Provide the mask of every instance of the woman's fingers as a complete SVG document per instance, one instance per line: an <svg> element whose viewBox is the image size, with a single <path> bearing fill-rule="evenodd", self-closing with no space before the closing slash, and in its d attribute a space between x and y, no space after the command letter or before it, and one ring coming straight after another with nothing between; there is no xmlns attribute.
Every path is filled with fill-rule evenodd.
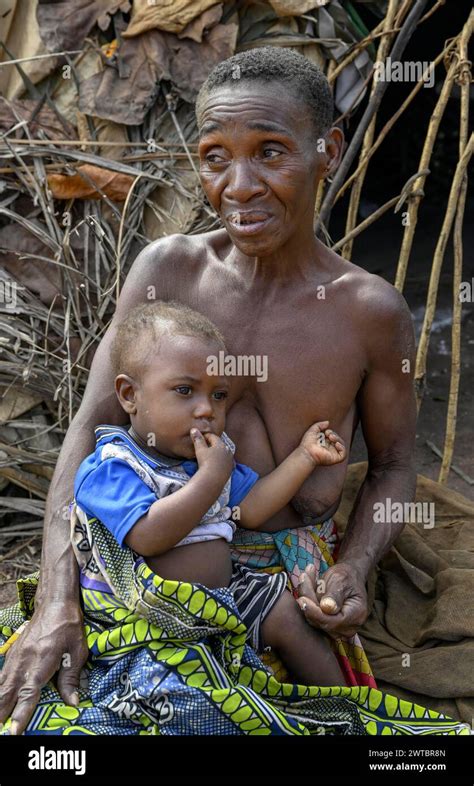
<svg viewBox="0 0 474 786"><path fill-rule="evenodd" d="M88 653L88 649L85 638L70 655L67 659L63 656L62 663L57 676L57 686L59 694L65 703L74 706L79 705L79 686L82 667L87 659Z"/></svg>
<svg viewBox="0 0 474 786"><path fill-rule="evenodd" d="M31 671L25 671L25 666L21 659L12 659L13 646L5 659L4 670L8 663L8 673L2 682L0 698L0 724L4 723L11 714L12 718L10 734L21 734L24 730L30 719L39 700L43 682L36 669L32 668Z"/></svg>
<svg viewBox="0 0 474 786"><path fill-rule="evenodd" d="M316 573L314 565L310 565L305 568L304 572L300 575L299 580L298 590L300 597L303 596L307 599L313 600L311 601L317 604L318 602L315 586L315 581Z"/></svg>
<svg viewBox="0 0 474 786"><path fill-rule="evenodd" d="M323 612L315 601L304 596L297 599L297 601L308 623L312 626L326 631L328 624L328 615Z"/></svg>
<svg viewBox="0 0 474 786"><path fill-rule="evenodd" d="M319 605L309 598L303 597L299 597L297 601L303 613L308 624L315 628L321 629L333 638L351 638L356 632L356 628L346 619L346 615L342 612L330 615L324 612Z"/></svg>
<svg viewBox="0 0 474 786"><path fill-rule="evenodd" d="M319 581L317 588L317 596L319 604L325 613L333 614L340 611L344 605L345 595L344 587L339 586L338 578L336 575L333 579L330 574L328 582L323 578ZM327 601L327 603L323 603L323 601Z"/></svg>
<svg viewBox="0 0 474 786"><path fill-rule="evenodd" d="M66 602L52 605L44 616L38 608L25 630L7 652L2 672L2 680L0 694L0 724L5 722L10 715L12 720L11 734L21 734L26 727L39 701L42 687L60 670L59 690L64 702L75 704L74 692L77 688L79 680L75 678L87 659L88 649L84 633L83 618L80 609L76 603ZM66 677L66 671L69 667L71 673Z"/></svg>
<svg viewBox="0 0 474 786"><path fill-rule="evenodd" d="M30 680L22 686L18 692L16 705L12 713L10 732L11 735L19 735L23 733L39 701L41 692L41 685L38 681Z"/></svg>

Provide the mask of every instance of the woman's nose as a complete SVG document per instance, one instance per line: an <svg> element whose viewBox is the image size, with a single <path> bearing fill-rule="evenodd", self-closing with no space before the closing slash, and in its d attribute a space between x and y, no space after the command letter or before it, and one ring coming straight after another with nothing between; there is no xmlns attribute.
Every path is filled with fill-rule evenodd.
<svg viewBox="0 0 474 786"><path fill-rule="evenodd" d="M249 161L242 160L232 162L229 170L228 181L225 188L225 196L227 200L233 200L240 203L244 203L256 195L265 193L265 186L259 179L254 167Z"/></svg>

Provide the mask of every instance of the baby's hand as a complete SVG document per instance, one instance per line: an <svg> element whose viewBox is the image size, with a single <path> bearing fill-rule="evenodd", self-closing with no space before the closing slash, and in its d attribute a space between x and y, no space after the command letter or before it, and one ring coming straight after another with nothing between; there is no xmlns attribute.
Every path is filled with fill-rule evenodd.
<svg viewBox="0 0 474 786"><path fill-rule="evenodd" d="M231 474L233 467L233 454L224 443L217 435L210 433L203 434L197 429L192 428L190 432L194 445L197 463L200 470L204 469L211 473L212 477L222 479L223 486Z"/></svg>
<svg viewBox="0 0 474 786"><path fill-rule="evenodd" d="M324 421L313 424L306 432L301 441L300 446L311 458L316 465L328 466L342 462L346 457L346 450L343 440L335 432L328 428L330 421Z"/></svg>

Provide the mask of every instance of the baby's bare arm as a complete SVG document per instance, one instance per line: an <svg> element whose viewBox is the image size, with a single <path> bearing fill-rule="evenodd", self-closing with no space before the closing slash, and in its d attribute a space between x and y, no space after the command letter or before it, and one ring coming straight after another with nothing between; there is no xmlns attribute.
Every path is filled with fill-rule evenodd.
<svg viewBox="0 0 474 786"><path fill-rule="evenodd" d="M206 438L196 429L191 429L191 436L194 442L196 457L199 467L197 472L181 489L153 503L147 513L137 521L125 538L125 543L142 556L155 556L163 554L180 542L201 520L219 496L232 470L232 455L221 440L215 435L207 433Z"/></svg>
<svg viewBox="0 0 474 786"><path fill-rule="evenodd" d="M328 427L328 420L315 424L304 434L300 444L274 471L259 479L239 506L239 525L245 528L254 529L263 524L289 502L318 464L326 466L339 463L345 459L346 453L344 445L340 437Z"/></svg>
<svg viewBox="0 0 474 786"><path fill-rule="evenodd" d="M128 546L143 556L149 556L162 554L172 548L181 540L196 526L218 497L223 487L224 483L204 471L199 470L185 486L176 492L153 503L146 514L138 520L126 536L125 541Z"/></svg>
<svg viewBox="0 0 474 786"><path fill-rule="evenodd" d="M239 517L238 522L240 526L250 529L256 529L287 504L316 466L309 456L299 447L294 451L271 473L259 479L241 503L239 507Z"/></svg>

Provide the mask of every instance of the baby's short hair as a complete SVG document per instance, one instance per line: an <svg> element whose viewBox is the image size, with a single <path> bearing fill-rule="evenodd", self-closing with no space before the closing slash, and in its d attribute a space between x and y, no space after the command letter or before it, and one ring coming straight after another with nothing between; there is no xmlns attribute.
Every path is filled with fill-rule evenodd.
<svg viewBox="0 0 474 786"><path fill-rule="evenodd" d="M226 350L224 338L216 326L204 315L176 301L154 301L133 308L118 325L111 347L111 359L114 375L123 373L138 377L150 354L156 351L160 337L167 335L179 335L200 337L219 344Z"/></svg>

